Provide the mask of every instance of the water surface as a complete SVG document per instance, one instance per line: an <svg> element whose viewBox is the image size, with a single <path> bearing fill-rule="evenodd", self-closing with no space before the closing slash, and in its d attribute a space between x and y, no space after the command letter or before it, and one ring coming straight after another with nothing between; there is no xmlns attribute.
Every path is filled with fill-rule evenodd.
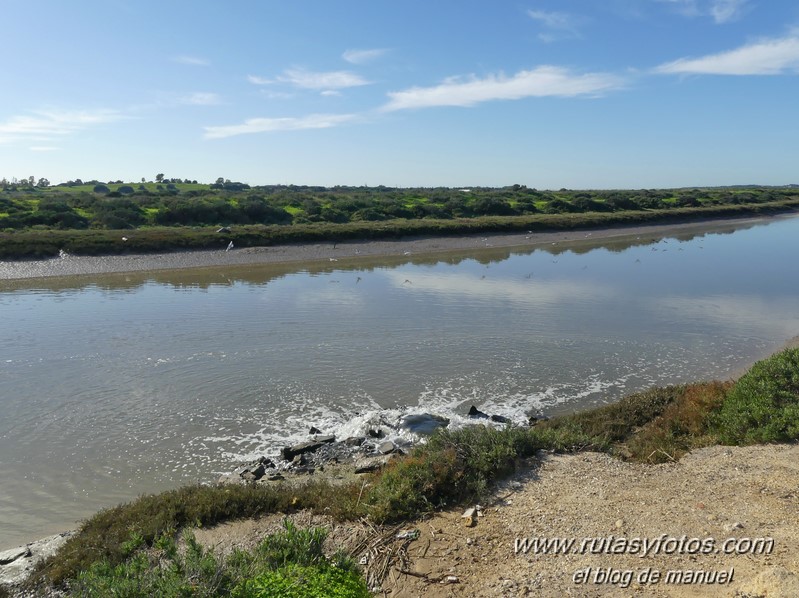
<svg viewBox="0 0 799 598"><path fill-rule="evenodd" d="M651 386L729 376L799 332L799 278L793 257L799 249L799 218L690 237L615 241L604 246L587 236L580 244L521 250L489 249L457 254L286 265L232 267L0 282L0 549L73 527L79 518L139 494L210 479L239 460L274 452L284 443L304 438L309 424L340 435L361 433L378 414L390 419L406 413L430 412L451 417L458 426L470 405L522 421L528 413L554 414L617 399L627 393Z"/></svg>

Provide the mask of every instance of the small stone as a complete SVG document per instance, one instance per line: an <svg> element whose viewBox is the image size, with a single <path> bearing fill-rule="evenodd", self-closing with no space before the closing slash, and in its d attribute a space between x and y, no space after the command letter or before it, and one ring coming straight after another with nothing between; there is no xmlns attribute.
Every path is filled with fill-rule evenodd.
<svg viewBox="0 0 799 598"><path fill-rule="evenodd" d="M271 474L266 478L270 481L274 481L285 480L284 476L279 473L273 473L275 474Z"/></svg>
<svg viewBox="0 0 799 598"><path fill-rule="evenodd" d="M616 529L620 529L623 527L624 523L625 522L621 519L617 519L615 523L615 527Z"/></svg>
<svg viewBox="0 0 799 598"><path fill-rule="evenodd" d="M385 441L378 446L377 449L381 454L386 455L392 453L397 449L394 443L390 441Z"/></svg>
<svg viewBox="0 0 799 598"><path fill-rule="evenodd" d="M335 435L317 435L319 436L314 436L314 441L323 443L327 444L335 442Z"/></svg>
<svg viewBox="0 0 799 598"><path fill-rule="evenodd" d="M358 446L362 445L366 439L365 437L350 437L344 440L344 444L351 447Z"/></svg>
<svg viewBox="0 0 799 598"><path fill-rule="evenodd" d="M468 537L466 539L466 543L469 547L470 546L474 544L474 540L472 538Z"/></svg>
<svg viewBox="0 0 799 598"><path fill-rule="evenodd" d="M462 517L464 520L464 525L467 527L472 527L476 525L477 521L477 509L473 507L468 509L463 513Z"/></svg>
<svg viewBox="0 0 799 598"><path fill-rule="evenodd" d="M459 581L458 577L453 575L449 575L442 579L440 583L443 584L450 584L459 583Z"/></svg>
<svg viewBox="0 0 799 598"><path fill-rule="evenodd" d="M729 524L724 527L725 531L730 532L731 532L738 529L743 529L744 527L743 523L738 522L734 522L734 523Z"/></svg>

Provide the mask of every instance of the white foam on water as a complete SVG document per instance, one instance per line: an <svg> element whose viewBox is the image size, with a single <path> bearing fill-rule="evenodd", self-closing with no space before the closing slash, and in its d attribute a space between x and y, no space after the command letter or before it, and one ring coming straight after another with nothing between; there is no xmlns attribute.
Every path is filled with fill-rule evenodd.
<svg viewBox="0 0 799 598"><path fill-rule="evenodd" d="M268 414L238 414L233 417L220 418L220 424L228 433L189 440L186 450L202 460L201 453L217 450L215 459L221 465L250 461L262 456L277 457L281 448L309 440L311 426L318 428L324 434L333 434L338 439L369 436L371 431L379 431L382 438L404 446L425 441L426 435L417 433L402 426L402 419L408 416L428 414L449 419L449 429L457 430L469 425L480 424L502 427L506 423L468 417L467 412L472 405L486 414L502 416L517 425L526 425L530 415L539 415L560 404L582 401L591 397L598 398L611 389L624 387L626 379L607 380L597 372L583 381L550 385L532 393L509 389L516 385L511 379L481 386L475 384L479 377L466 376L428 389L421 393L416 405L390 409L382 408L367 394L356 395L342 408L329 407L324 398L306 394L285 402ZM264 418L256 430L244 433L237 430L260 417Z"/></svg>

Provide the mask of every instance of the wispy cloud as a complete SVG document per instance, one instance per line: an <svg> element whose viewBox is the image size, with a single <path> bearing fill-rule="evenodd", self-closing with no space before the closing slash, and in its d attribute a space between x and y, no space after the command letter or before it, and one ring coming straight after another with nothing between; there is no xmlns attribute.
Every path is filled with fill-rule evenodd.
<svg viewBox="0 0 799 598"><path fill-rule="evenodd" d="M788 37L762 40L736 49L693 59L684 58L656 67L655 72L665 74L704 74L727 75L776 75L788 72L799 72L799 36L793 35Z"/></svg>
<svg viewBox="0 0 799 598"><path fill-rule="evenodd" d="M60 147L52 146L33 146L29 147L29 151L38 152L46 152L57 151L61 149Z"/></svg>
<svg viewBox="0 0 799 598"><path fill-rule="evenodd" d="M246 120L243 124L220 126L205 126L205 139L217 139L246 134L297 130L330 128L351 122L357 117L353 114L314 114L303 117L269 118L255 118Z"/></svg>
<svg viewBox="0 0 799 598"><path fill-rule="evenodd" d="M206 59L195 56L185 55L181 55L173 57L172 61L182 64L194 66L199 66L206 67L210 66L210 61Z"/></svg>
<svg viewBox="0 0 799 598"><path fill-rule="evenodd" d="M247 80L251 83L255 85L269 85L275 83L275 81L270 79L254 75L248 75Z"/></svg>
<svg viewBox="0 0 799 598"><path fill-rule="evenodd" d="M584 21L583 17L562 12L538 10L528 10L527 13L529 17L538 22L548 30L544 33L542 33L538 36L542 41L549 42L561 39L580 37L580 27Z"/></svg>
<svg viewBox="0 0 799 598"><path fill-rule="evenodd" d="M277 79L283 82L305 89L337 89L361 86L369 84L369 81L354 73L346 71L315 72L302 69L289 69Z"/></svg>
<svg viewBox="0 0 799 598"><path fill-rule="evenodd" d="M702 2L698 0L654 0L659 3L671 5L679 14L688 17L710 16L717 24L721 24L733 21L739 18L747 8L749 0L709 0Z"/></svg>
<svg viewBox="0 0 799 598"><path fill-rule="evenodd" d="M510 77L502 75L492 75L481 79L474 76L466 78L449 78L439 85L431 87L416 87L388 94L390 100L381 110L387 111L438 106L457 106L466 107L493 100L516 100L529 97L539 97L556 96L563 97L586 96L599 96L604 92L619 88L623 85L623 80L615 75L604 73L573 74L568 69L552 66L541 66L534 69L522 71Z"/></svg>
<svg viewBox="0 0 799 598"><path fill-rule="evenodd" d="M386 54L387 50L382 48L377 48L375 49L348 49L341 55L344 60L353 64L363 64L371 62Z"/></svg>
<svg viewBox="0 0 799 598"><path fill-rule="evenodd" d="M248 82L257 85L271 85L281 83L304 89L321 90L340 89L367 85L371 83L359 75L349 71L337 71L317 72L299 68L286 70L274 79L270 79L254 75L248 75Z"/></svg>
<svg viewBox="0 0 799 598"><path fill-rule="evenodd" d="M72 111L50 110L34 111L29 115L13 116L4 122L0 122L0 143L6 143L21 140L47 140L71 134L95 125L117 121L127 117L115 110L102 109L91 111Z"/></svg>
<svg viewBox="0 0 799 598"><path fill-rule="evenodd" d="M218 105L222 103L221 97L217 93L203 92L195 92L179 98L178 102L182 104L189 105L205 106Z"/></svg>
<svg viewBox="0 0 799 598"><path fill-rule="evenodd" d="M732 21L738 18L741 14L748 0L715 0L710 7L710 12L716 23L724 23Z"/></svg>

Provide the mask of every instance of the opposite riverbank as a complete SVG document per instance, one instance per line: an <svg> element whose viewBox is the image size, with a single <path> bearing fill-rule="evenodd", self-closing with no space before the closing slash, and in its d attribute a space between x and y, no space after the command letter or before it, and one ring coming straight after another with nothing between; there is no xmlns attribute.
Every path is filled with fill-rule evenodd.
<svg viewBox="0 0 799 598"><path fill-rule="evenodd" d="M339 262L353 266L369 258L399 257L409 259L414 256L444 254L472 250L551 247L555 245L592 245L602 241L645 243L665 236L710 234L716 232L730 232L738 228L765 223L777 218L789 218L796 215L792 212L768 216L763 215L728 218L708 218L677 223L622 225L577 230L525 231L517 233L486 233L440 236L411 236L394 239L364 240L349 240L337 242L297 243L270 246L212 250L182 251L120 255L88 256L66 254L60 258L0 261L0 280L12 280L134 272L142 272L223 266L246 266L266 264L286 264L306 262Z"/></svg>

